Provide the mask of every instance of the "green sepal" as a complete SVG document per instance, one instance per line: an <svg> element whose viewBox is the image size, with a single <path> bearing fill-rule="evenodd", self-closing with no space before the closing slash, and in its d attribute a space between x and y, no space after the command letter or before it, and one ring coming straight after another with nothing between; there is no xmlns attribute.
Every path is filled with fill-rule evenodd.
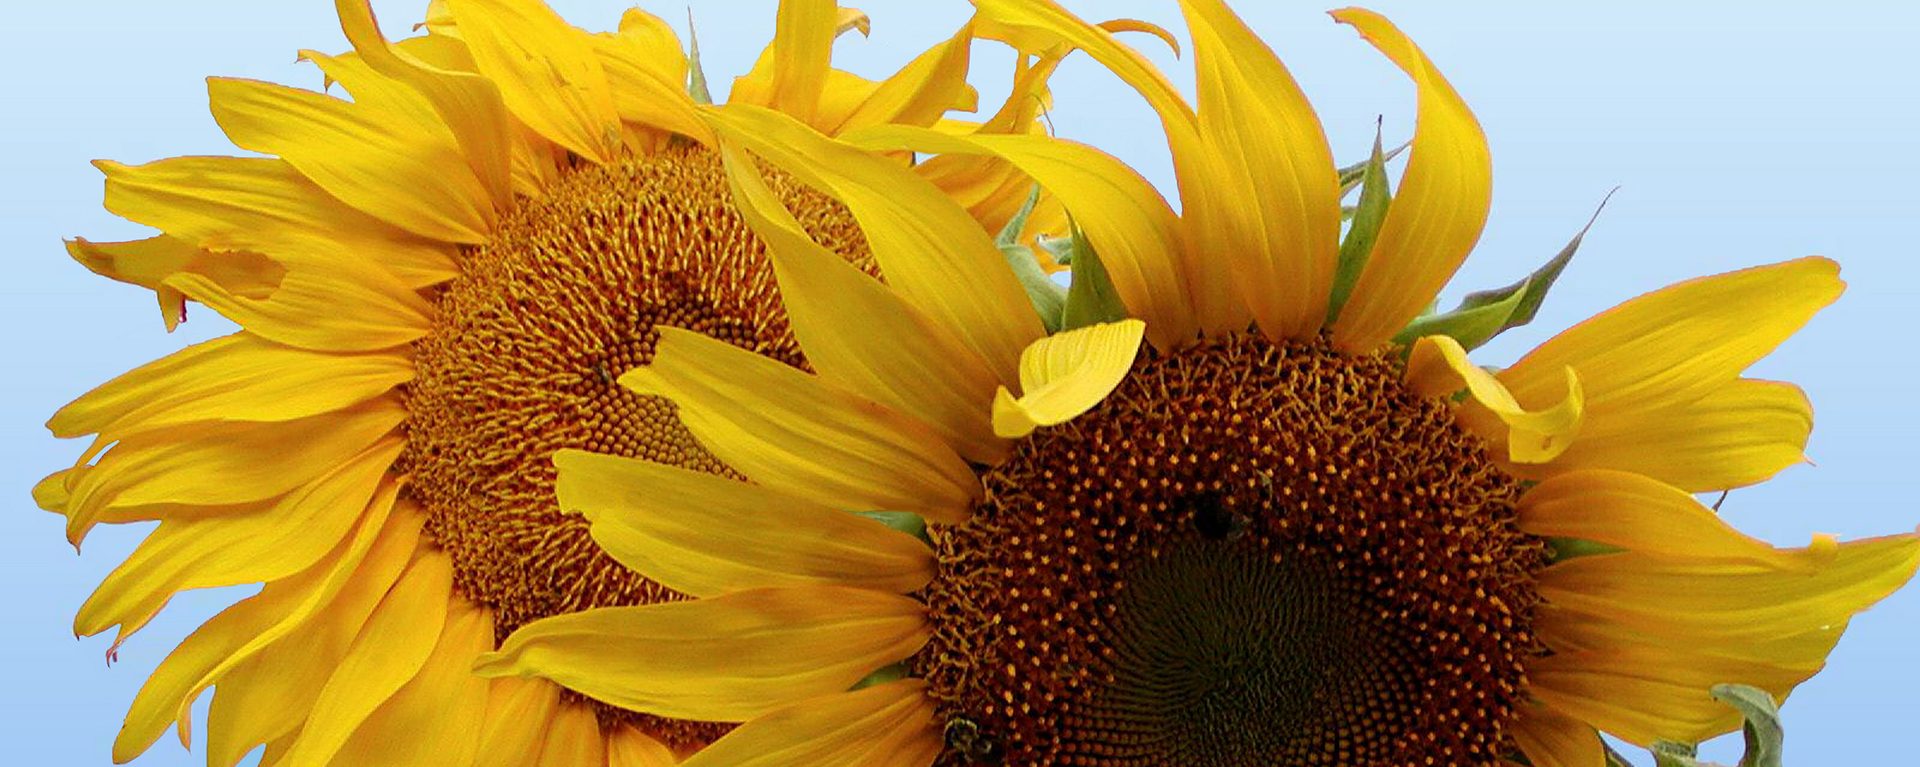
<svg viewBox="0 0 1920 767"><path fill-rule="evenodd" d="M1665 741L1656 741L1649 750L1654 758L1656 767L1711 767L1695 759L1697 752L1694 745Z"/></svg>
<svg viewBox="0 0 1920 767"><path fill-rule="evenodd" d="M1049 333L1058 332L1061 328L1067 297L1067 289L1053 280L1039 264L1032 250L1018 240L1039 198L1040 188L1036 183L1022 206L997 235L995 242L1024 290Z"/></svg>
<svg viewBox="0 0 1920 767"><path fill-rule="evenodd" d="M1777 705L1770 694L1758 688L1740 684L1718 684L1709 689L1710 695L1715 699L1739 711L1744 719L1743 729L1745 748L1737 767L1783 767L1782 761L1784 734ZM1720 767L1717 765L1697 760L1695 746L1660 740L1651 749L1658 767Z"/></svg>
<svg viewBox="0 0 1920 767"><path fill-rule="evenodd" d="M908 674L904 664L897 662L876 670L853 685L850 691L855 691L905 678Z"/></svg>
<svg viewBox="0 0 1920 767"><path fill-rule="evenodd" d="M930 542L927 533L924 519L918 515L910 512L876 511L851 511L856 515L876 520L894 529L914 536L925 542Z"/></svg>
<svg viewBox="0 0 1920 767"><path fill-rule="evenodd" d="M1460 343L1463 348L1471 350L1483 345L1500 332L1509 328L1527 292L1523 283L1522 288L1498 302L1469 308L1459 308L1443 314L1426 313L1412 321L1393 338L1394 344L1409 345L1421 337L1432 335L1443 335L1451 337Z"/></svg>
<svg viewBox="0 0 1920 767"><path fill-rule="evenodd" d="M1553 564L1581 557L1624 552L1626 549L1585 539L1568 537L1548 537L1547 541Z"/></svg>
<svg viewBox="0 0 1920 767"><path fill-rule="evenodd" d="M1603 741L1602 746L1605 759L1605 767L1637 767L1633 763L1608 744Z"/></svg>
<svg viewBox="0 0 1920 767"><path fill-rule="evenodd" d="M1784 739L1784 732L1776 702L1768 692L1755 687L1738 684L1719 684L1709 689L1712 697L1740 711L1744 718L1743 730L1746 749L1738 767L1782 767Z"/></svg>
<svg viewBox="0 0 1920 767"><path fill-rule="evenodd" d="M1608 193L1585 226L1550 260L1520 281L1501 288L1467 294L1458 307L1446 313L1417 319L1395 337L1397 343L1409 343L1421 336L1438 334L1451 336L1468 350L1477 348L1506 330L1526 325L1534 319L1548 292L1570 261L1612 194Z"/></svg>
<svg viewBox="0 0 1920 767"><path fill-rule="evenodd" d="M1073 250L1073 245L1071 236L1063 237L1042 234L1036 240L1036 244L1057 263L1064 266L1072 266Z"/></svg>
<svg viewBox="0 0 1920 767"><path fill-rule="evenodd" d="M688 13L688 27L689 49L687 56L688 64L688 73L687 92L696 104L711 105L713 101L701 63L699 50L692 12L689 6Z"/></svg>
<svg viewBox="0 0 1920 767"><path fill-rule="evenodd" d="M1351 219L1347 234L1340 246L1336 271L1330 293L1325 325L1333 324L1361 276L1389 207L1391 198L1384 165L1388 156L1383 153L1378 128L1371 157L1361 168L1360 184L1361 194Z"/></svg>
<svg viewBox="0 0 1920 767"><path fill-rule="evenodd" d="M1039 200L1041 193L1041 186L1034 184L1022 205L1001 229L995 239L995 244L1003 249L1009 246L1021 245L1020 236Z"/></svg>
<svg viewBox="0 0 1920 767"><path fill-rule="evenodd" d="M1375 161L1371 158L1338 169L1341 197L1345 196L1362 183L1366 173L1366 169ZM1408 141L1389 151L1381 158L1381 162L1390 161L1410 147L1412 141ZM1377 146L1374 153L1378 154Z"/></svg>
<svg viewBox="0 0 1920 767"><path fill-rule="evenodd" d="M1128 313L1097 254L1086 239L1082 230L1070 220L1074 270L1062 314L1061 331L1070 330L1106 322L1115 322L1126 318Z"/></svg>

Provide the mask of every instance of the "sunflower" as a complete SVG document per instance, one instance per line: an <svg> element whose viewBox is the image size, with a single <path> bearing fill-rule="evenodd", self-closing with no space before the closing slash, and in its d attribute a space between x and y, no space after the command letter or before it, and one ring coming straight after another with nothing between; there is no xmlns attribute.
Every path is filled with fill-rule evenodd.
<svg viewBox="0 0 1920 767"><path fill-rule="evenodd" d="M170 331L198 301L242 328L131 371L63 407L48 424L57 437L95 436L80 461L34 488L40 506L64 515L75 546L95 524L159 521L158 529L101 584L75 618L82 636L117 628L116 649L181 590L260 582L262 591L218 615L179 645L138 693L112 751L117 762L142 754L174 721L187 742L191 704L217 686L206 728L210 765L230 765L263 744L266 764L457 764L660 764L716 738L728 725L634 713L586 700L546 682L486 681L469 673L474 660L523 623L587 608L671 601L684 595L630 572L591 543L584 520L560 513L551 495L553 452L575 447L735 477L679 424L666 401L616 387L614 374L650 360L661 327L689 328L804 368L760 244L731 205L712 131L698 115L706 84L668 25L634 8L613 33L584 33L535 0L435 0L420 36L388 43L364 0L337 1L351 53L302 53L352 99L258 82L210 78L212 114L238 147L267 157L179 157L136 166L101 161L109 210L162 233L135 242L70 242L70 254L98 274L154 290ZM943 118L978 99L967 83L972 22L880 82L830 68L829 49L839 33L869 30L866 15L819 0L790 0L779 7L775 39L730 95L830 134L890 124L1013 136L1033 130L1051 63L1024 65L1007 105L978 125ZM1000 159L950 158L912 168L896 153L876 158L941 188L981 226L1001 227L1028 197L1032 181ZM843 205L771 170L779 204L857 273L878 274L867 243Z"/></svg>
<svg viewBox="0 0 1920 767"><path fill-rule="evenodd" d="M1850 619L1906 582L1920 563L1916 534L1781 549L1733 530L1693 494L1759 483L1803 458L1811 408L1795 386L1741 376L1843 290L1834 263L1813 257L1689 281L1642 296L1568 329L1496 374L1468 361L1476 314L1422 315L1479 236L1490 201L1488 147L1474 117L1422 51L1376 13L1334 12L1413 78L1420 96L1411 159L1389 205L1376 175L1343 245L1340 183L1315 115L1275 56L1220 2L1183 1L1199 71L1197 112L1140 56L1048 2L976 0L994 32L1030 51L1084 50L1139 89L1159 111L1173 150L1184 212L1179 216L1137 173L1091 147L1041 136L963 136L887 126L830 138L772 110L731 106L710 112L736 196L769 249L809 373L693 331L663 330L652 363L621 376L630 389L672 399L696 441L751 481L587 451L561 451L558 496L614 558L697 601L579 611L526 625L477 668L492 678L548 678L601 701L665 716L745 722L684 764L699 767L802 764L1236 767L1242 765L1507 765L1601 767L1604 731L1634 743L1698 742L1741 724L1709 689L1732 682L1781 699L1819 669ZM1023 169L1062 200L1076 224L1073 291L1061 315L1039 316L983 231L937 189L868 153L876 147L1001 158ZM888 281L869 281L803 228L753 170L765 161L847 205ZM1512 319L1525 287L1493 303Z"/></svg>

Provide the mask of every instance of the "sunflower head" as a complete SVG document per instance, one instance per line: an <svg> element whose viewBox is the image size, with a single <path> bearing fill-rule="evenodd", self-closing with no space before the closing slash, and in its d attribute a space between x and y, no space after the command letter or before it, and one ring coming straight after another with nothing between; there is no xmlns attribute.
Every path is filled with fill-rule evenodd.
<svg viewBox="0 0 1920 767"><path fill-rule="evenodd" d="M1390 762L1400 742L1444 743L1462 752L1492 752L1520 700L1526 661L1540 650L1531 630L1537 573L1548 561L1542 542L1519 531L1513 508L1521 485L1496 467L1479 439L1457 426L1444 404L1407 389L1399 363L1383 355L1343 356L1321 343L1276 344L1254 333L1205 340L1176 354L1145 353L1099 407L1020 441L1009 459L982 474L986 492L966 523L929 531L941 572L924 593L936 633L910 665L928 679L945 709L967 714L1023 763L1097 756L1105 743L1115 761L1147 765L1363 764Z"/></svg>
<svg viewBox="0 0 1920 767"><path fill-rule="evenodd" d="M484 675L549 678L597 699L672 716L744 721L699 757L711 766L809 762L925 765L1602 765L1602 731L1634 743L1693 742L1739 727L1742 715L1713 698L1722 683L1746 685L1771 706L1818 670L1849 618L1903 584L1920 564L1920 537L1907 535L1785 549L1737 533L1691 494L1757 483L1802 460L1811 411L1796 388L1741 374L1841 293L1835 264L1807 258L1684 283L1637 298L1568 330L1496 373L1473 364L1469 350L1530 316L1565 260L1447 314L1424 311L1477 241L1490 202L1489 151L1476 119L1427 56L1385 19L1360 9L1335 12L1414 80L1420 95L1417 131L1399 185L1386 184L1384 151L1354 170L1363 192L1351 225L1343 226L1344 181L1309 105L1277 58L1220 2L1181 2L1195 45L1197 110L1135 51L1048 1L978 0L983 29L1045 62L1082 50L1139 90L1160 114L1179 174L1180 214L1135 172L1090 146L1038 135L969 135L885 125L828 137L774 111L735 106L706 111L746 221L765 241L807 372L686 330L662 331L651 363L620 378L633 391L673 401L694 440L749 481L584 452L561 452L558 494L613 558L697 600L580 612L526 625L480 665ZM1076 284L1052 296L1006 269L1002 247L936 188L869 153L901 150L1006 161L1062 201ZM868 280L780 205L758 166L766 162L846 206L886 282Z"/></svg>
<svg viewBox="0 0 1920 767"><path fill-rule="evenodd" d="M542 682L486 681L469 673L475 659L524 624L580 610L684 601L688 592L624 568L592 543L585 519L562 513L553 497L555 452L572 448L643 459L734 481L743 474L692 438L667 400L616 385L621 374L652 362L664 331L687 328L793 372L812 369L779 298L774 269L730 189L698 62L665 21L633 8L612 32L584 32L537 0L434 0L420 35L393 42L382 36L366 0L336 0L351 52L301 52L323 75L319 91L220 77L208 81L214 119L247 157L179 157L136 166L102 161L109 210L160 232L133 243L70 242L69 251L92 271L155 291L169 330L197 303L235 322L241 330L131 371L63 408L48 424L58 437L95 437L77 464L35 487L36 501L65 517L76 545L94 524L157 521L160 527L82 606L75 631L88 636L119 627L118 647L180 590L252 583L265 586L185 640L140 692L113 752L122 761L142 753L176 720L185 740L195 699L217 687L207 734L212 763L229 764L265 744L269 763L312 765L443 760L451 764L655 764L695 750L731 729L727 717L673 717L605 704ZM870 26L865 14L816 0L782 2L773 40L728 99L831 135L895 124L967 135L1028 135L1052 67L1022 67L1009 102L980 123L947 119L978 104L968 78L972 20L883 80L868 80L829 65L835 38ZM878 290L878 263L849 208L804 179L764 163L747 168L775 208L842 267ZM995 158L955 158L914 167L898 152L863 158L936 187L971 227L1004 227L1032 187L1024 173ZM1040 231L1057 224L1061 208L1048 197L1022 221Z"/></svg>

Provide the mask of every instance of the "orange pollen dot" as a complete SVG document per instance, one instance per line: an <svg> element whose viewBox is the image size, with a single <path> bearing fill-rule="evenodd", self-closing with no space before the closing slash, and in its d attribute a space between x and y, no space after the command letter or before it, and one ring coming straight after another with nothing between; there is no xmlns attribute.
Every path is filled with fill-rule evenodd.
<svg viewBox="0 0 1920 767"><path fill-rule="evenodd" d="M928 681L949 736L940 767L995 763L1028 767L1492 766L1516 754L1510 727L1524 696L1526 664L1543 651L1530 630L1536 597L1535 576L1549 558L1544 541L1518 531L1513 506L1523 487L1489 460L1483 443L1457 426L1445 404L1404 388L1401 363L1387 355L1342 355L1323 343L1278 344L1244 332L1169 354L1144 351L1125 382L1095 410L1066 424L1037 432L1017 445L1010 460L984 473L988 493L963 525L929 527L941 570L924 592L935 636L909 665Z"/></svg>
<svg viewBox="0 0 1920 767"><path fill-rule="evenodd" d="M565 447L648 460L737 477L696 443L665 399L635 394L615 383L622 373L650 362L660 326L691 329L802 368L806 364L789 328L762 245L734 209L719 158L703 148L682 146L604 166L576 164L538 198L522 200L486 245L462 250L462 275L439 290L434 330L414 345L417 375L406 391L409 443L399 469L412 475L408 491L426 511L425 533L451 556L458 591L494 612L499 640L533 620L597 607L647 604L684 598L622 567L594 545L582 516L562 512L554 498L552 454ZM775 172L767 182L813 237L872 274L878 274L854 221L840 204ZM698 746L725 732L725 725L667 720L599 706L603 723L628 722L676 747Z"/></svg>

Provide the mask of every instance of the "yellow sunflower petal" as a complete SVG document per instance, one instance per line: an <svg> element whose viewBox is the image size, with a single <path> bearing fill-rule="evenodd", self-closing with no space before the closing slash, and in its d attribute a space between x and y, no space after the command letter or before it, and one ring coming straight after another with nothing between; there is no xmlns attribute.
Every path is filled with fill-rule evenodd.
<svg viewBox="0 0 1920 767"><path fill-rule="evenodd" d="M829 134L880 124L931 125L950 109L958 108L972 91L966 82L969 69L971 44L974 36L971 24L965 24L949 39L931 48L905 65L875 88L843 115L835 116L822 109L819 128Z"/></svg>
<svg viewBox="0 0 1920 767"><path fill-rule="evenodd" d="M1577 538L1648 554L1741 562L1777 569L1812 571L1813 560L1737 532L1688 493L1644 475L1614 470L1582 470L1559 474L1528 490L1517 507L1521 529L1533 535Z"/></svg>
<svg viewBox="0 0 1920 767"><path fill-rule="evenodd" d="M1233 285L1232 276L1219 265L1225 254L1249 245L1236 239L1233 210L1241 203L1219 180L1228 176L1221 155L1202 140L1199 119L1171 82L1138 53L1117 40L1107 30L1088 24L1051 1L975 0L975 5L990 22L1013 29L1020 37L1013 42L1029 52L1063 43L1085 51L1141 94L1160 117L1173 156L1186 238L1182 248L1182 263L1195 316L1204 333L1241 331L1251 317Z"/></svg>
<svg viewBox="0 0 1920 767"><path fill-rule="evenodd" d="M72 485L68 529L71 540L77 540L101 513L111 508L173 503L203 505L236 504L276 497L320 476L379 440L405 420L405 412L395 401L379 400L362 407L281 423L198 424L130 435L107 453ZM259 460L262 455L275 455L273 463Z"/></svg>
<svg viewBox="0 0 1920 767"><path fill-rule="evenodd" d="M569 25L544 3L537 0L450 0L449 7L481 73L498 86L505 106L524 123L544 137L595 162L607 163L617 157L621 122L607 78L585 32Z"/></svg>
<svg viewBox="0 0 1920 767"><path fill-rule="evenodd" d="M419 674L437 643L449 606L453 571L444 554L429 551L414 560L375 610L316 701L281 767L321 767L332 762L354 733L379 707Z"/></svg>
<svg viewBox="0 0 1920 767"><path fill-rule="evenodd" d="M700 117L693 101L686 93L685 60L681 59L679 75L661 71L658 56L623 32L617 35L594 36L592 43L612 91L613 100L620 119L687 136L705 145L714 144L713 132ZM630 8L629 14L645 12Z"/></svg>
<svg viewBox="0 0 1920 767"><path fill-rule="evenodd" d="M585 764L594 767L607 764L604 738L602 734L597 713L590 706L563 706L545 726L551 730L544 739L543 747L534 763L534 767L578 767Z"/></svg>
<svg viewBox="0 0 1920 767"><path fill-rule="evenodd" d="M1841 544L1820 538L1808 549L1779 551L1780 562L1724 556L1755 544L1724 525L1692 525L1676 534L1694 535L1698 556L1655 553L1660 546L1645 544L1637 551L1575 558L1550 567L1539 576L1543 605L1538 635L1556 653L1533 664L1529 671L1534 697L1564 713L1643 746L1659 739L1693 743L1738 728L1739 714L1708 696L1709 688L1720 683L1749 684L1768 691L1778 702L1820 669L1849 619L1907 582L1920 564L1920 535L1900 535ZM1592 507L1603 514L1617 511L1602 503Z"/></svg>
<svg viewBox="0 0 1920 767"><path fill-rule="evenodd" d="M995 463L1007 453L1007 444L992 432L985 407L998 383L995 372L971 348L892 290L812 240L761 181L752 164L731 147L725 147L726 171L739 212L766 244L793 332L820 378L847 391L862 392L931 426L961 455L977 462Z"/></svg>
<svg viewBox="0 0 1920 767"><path fill-rule="evenodd" d="M1750 663L1811 667L1830 653L1846 629L1849 621L1826 624L1796 633L1761 637L1743 637L1733 642L1725 641L1710 627L1688 634L1693 628L1678 626L1666 633L1652 633L1599 616L1586 615L1551 604L1541 604L1537 610L1533 623L1536 635L1554 652L1602 652L1619 647L1648 646L1686 649L1690 647L1697 651L1728 659L1742 659Z"/></svg>
<svg viewBox="0 0 1920 767"><path fill-rule="evenodd" d="M429 0L421 21L412 27L415 31L424 28L434 37L442 37L454 40L460 40L460 32L451 11L450 0Z"/></svg>
<svg viewBox="0 0 1920 767"><path fill-rule="evenodd" d="M133 167L103 160L95 163L107 176L105 205L113 213L214 250L253 250L284 261L323 256L313 248L316 241L333 241L342 250L385 266L410 287L423 287L458 275L449 245L421 238L340 203L284 161L264 158L180 157Z"/></svg>
<svg viewBox="0 0 1920 767"><path fill-rule="evenodd" d="M397 534L387 533L366 553L366 562L351 575L357 579L329 598L324 591L310 597L289 600L286 617L260 634L269 638L265 643L254 642L208 674L202 685L218 683L209 712L207 750L211 764L233 765L259 744L290 743L353 642L410 557L418 536L416 529ZM314 598L331 600L314 612L304 612ZM355 552L357 541L345 545L348 554Z"/></svg>
<svg viewBox="0 0 1920 767"><path fill-rule="evenodd" d="M1711 686L1724 683L1746 684L1768 691L1778 702L1793 688L1819 670L1821 663L1800 667L1761 663L1675 648L1631 647L1605 652L1563 653L1536 661L1529 669L1532 693L1542 702L1643 748L1661 740L1693 744L1740 728L1741 714L1709 696Z"/></svg>
<svg viewBox="0 0 1920 767"><path fill-rule="evenodd" d="M470 605L457 605L449 611L436 646L416 675L369 715L338 752L332 763L365 767L470 767L478 750L480 727L487 702L488 682L471 674L471 659L493 647L493 623L486 613Z"/></svg>
<svg viewBox="0 0 1920 767"><path fill-rule="evenodd" d="M424 336L431 326L432 306L389 274L365 269L353 271L344 268L302 267L288 270L268 296L259 298L239 293L205 275L185 271L166 278L164 284L205 305L260 336L286 345L319 351L355 352L395 348Z"/></svg>
<svg viewBox="0 0 1920 767"><path fill-rule="evenodd" d="M198 344L118 376L58 410L46 424L54 436L65 438L106 431L127 432L205 420L250 421L286 421L336 411L373 399L412 377L412 364L398 355L317 353L276 345L244 332Z"/></svg>
<svg viewBox="0 0 1920 767"><path fill-rule="evenodd" d="M403 114L307 91L253 81L209 77L212 114L235 146L281 157L322 188L349 205L415 234L449 242L484 243L495 222L492 194L471 171L456 140L440 125L422 125Z"/></svg>
<svg viewBox="0 0 1920 767"><path fill-rule="evenodd" d="M496 652L481 657L474 669L485 677L524 676L546 678L585 695L624 708L676 718L712 721L744 721L791 702L847 689L874 670L912 654L929 638L921 603L906 597L859 588L821 584L742 591L700 600L633 607L602 608L543 619L520 629Z"/></svg>
<svg viewBox="0 0 1920 767"><path fill-rule="evenodd" d="M269 652L251 659L221 676L208 709L206 748L209 767L236 767L252 750L269 743L268 753L283 752L290 745L301 719L323 686L338 655L320 650L301 657L278 658ZM302 708L266 709L266 705L297 706Z"/></svg>
<svg viewBox="0 0 1920 767"><path fill-rule="evenodd" d="M1131 314L1144 319L1157 348L1172 349L1194 337L1197 331L1178 258L1179 224L1172 210L1146 179L1113 157L1085 144L1037 136L984 134L957 136L906 126L880 126L844 135L843 141L875 149L907 148L922 152L957 154L982 154L1007 161L1059 199L1085 233Z"/></svg>
<svg viewBox="0 0 1920 767"><path fill-rule="evenodd" d="M1497 375L1519 401L1530 405L1553 400L1562 368L1575 368L1589 394L1589 407L1595 419L1662 406L1689 404L1723 387L1807 323L1816 312L1835 301L1844 289L1836 262L1817 256L1687 281L1633 299L1562 332Z"/></svg>
<svg viewBox="0 0 1920 767"><path fill-rule="evenodd" d="M1541 573L1540 593L1559 609L1607 619L1655 635L1720 640L1737 649L1740 641L1776 636L1796 636L1822 626L1841 623L1880 600L1911 578L1920 561L1920 536L1905 534L1789 551L1813 567L1780 568L1710 559L1684 559L1650 553L1632 552L1581 557L1561 562ZM1701 543L1706 551L1722 550L1740 543ZM1723 525L1721 537L1738 535Z"/></svg>
<svg viewBox="0 0 1920 767"><path fill-rule="evenodd" d="M1039 115L1051 106L1051 97L1046 85L1066 56L1068 48L1057 48L1039 56L1030 63L1023 60L1016 61L1016 77L1007 97L995 114L971 130L946 132L1013 135L1037 132L1041 127L1038 123ZM974 20L976 32L992 23L977 15Z"/></svg>
<svg viewBox="0 0 1920 767"><path fill-rule="evenodd" d="M1457 341L1447 336L1426 336L1416 342L1407 365L1407 380L1415 391L1429 397L1446 396L1465 388L1474 400L1497 416L1507 429L1508 458L1518 463L1540 463L1551 460L1569 448L1581 428L1585 406L1582 381L1569 366L1564 372L1564 394L1554 406L1534 411L1526 410L1494 375L1473 364Z"/></svg>
<svg viewBox="0 0 1920 767"><path fill-rule="evenodd" d="M284 613L287 596L316 586L321 579L317 576L306 580L289 579L265 586L261 592L222 611L188 636L162 662L144 684L127 716L113 747L113 762L123 763L136 757L148 749L183 710L192 703L199 690L193 688L194 683L240 647L248 636L270 625Z"/></svg>
<svg viewBox="0 0 1920 767"><path fill-rule="evenodd" d="M552 721L560 707L561 688L547 681L510 678L492 679L484 722L480 730L480 747L473 767L525 767L527 756L540 753L544 749L549 727L527 725Z"/></svg>
<svg viewBox="0 0 1920 767"><path fill-rule="evenodd" d="M1194 39L1199 124L1203 137L1223 159L1224 176L1216 180L1244 201L1223 211L1243 241L1242 246L1216 254L1234 275L1240 292L1262 329L1273 338L1305 338L1317 335L1324 320L1338 258L1341 215L1338 176L1320 121L1294 79L1270 49L1223 3L1216 0L1184 0L1181 4Z"/></svg>
<svg viewBox="0 0 1920 767"><path fill-rule="evenodd" d="M410 86L435 108L440 120L453 135L476 178L491 193L495 210L506 210L514 203L509 162L511 123L499 89L485 78L475 74L465 46L440 35L416 38L407 45L390 45L379 31L368 0L334 0L344 33L361 58L379 73ZM458 48L462 66L449 66L446 61L427 56L428 52L443 54Z"/></svg>
<svg viewBox="0 0 1920 767"><path fill-rule="evenodd" d="M254 513L166 521L106 577L80 609L73 624L77 635L94 635L120 624L122 639L138 630L179 591L277 580L307 569L344 539L375 492L398 493L397 485L382 486L381 478L399 455L401 442L390 438L342 462L338 467L292 492L271 506Z"/></svg>
<svg viewBox="0 0 1920 767"><path fill-rule="evenodd" d="M923 424L775 360L687 331L662 327L653 365L628 372L619 382L640 393L664 396L676 402L681 420L707 450L757 483L837 508L909 511L948 523L962 520L981 489L974 471Z"/></svg>
<svg viewBox="0 0 1920 767"><path fill-rule="evenodd" d="M871 35L871 21L868 14L856 8L846 7L837 7L835 18L835 37L850 31L858 31L864 38Z"/></svg>
<svg viewBox="0 0 1920 767"><path fill-rule="evenodd" d="M559 475L555 487L562 510L583 512L592 523L592 538L613 558L651 580L685 594L702 598L753 587L829 583L904 594L923 587L935 573L932 553L922 541L874 520L801 500L773 490L711 474L632 459L565 449L554 456Z"/></svg>
<svg viewBox="0 0 1920 767"><path fill-rule="evenodd" d="M281 638L310 639L299 635L307 628L343 628L356 634L365 616L394 581L411 556L418 538L420 520L404 513L388 516L392 508L375 505L368 508L356 533L326 567L266 585L259 594L222 613L180 644L148 679L132 704L113 746L115 762L126 762L143 752L177 719L183 744L191 741L191 706L201 693L231 672L276 647ZM326 642L300 641L298 659L327 658ZM285 677L313 667L279 662L276 690L291 689ZM306 705L292 708L245 709L260 715L287 717L306 711ZM242 755L259 743L253 741L237 749ZM322 665L326 674L332 673L333 663ZM223 727L222 735L238 734Z"/></svg>
<svg viewBox="0 0 1920 767"><path fill-rule="evenodd" d="M164 235L142 240L123 242L94 242L78 239L66 243L69 255L91 271L102 276L155 291L166 328L170 333L186 318L185 293L165 283L170 277L192 273L200 276L227 293L254 299L268 297L284 278L285 267L256 254L212 254L184 239Z"/></svg>
<svg viewBox="0 0 1920 767"><path fill-rule="evenodd" d="M1804 393L1793 384L1739 378L1691 403L1633 413L1587 419L1578 438L1566 452L1547 465L1521 465L1513 467L1515 475L1534 480L1556 472L1590 467L1638 472L1693 493L1739 487L1762 482L1788 467L1806 461L1804 451L1812 425L1812 408Z"/></svg>
<svg viewBox="0 0 1920 767"><path fill-rule="evenodd" d="M1331 328L1335 344L1348 351L1366 351L1388 340L1426 307L1469 254L1481 234L1491 202L1491 160L1484 133L1466 104L1420 49L1385 18L1360 8L1332 12L1338 22L1349 24L1411 77L1419 90L1416 131L1407 168L1363 270L1349 300Z"/></svg>
<svg viewBox="0 0 1920 767"><path fill-rule="evenodd" d="M1145 323L1131 319L1113 323L1103 323L1056 334L1035 342L1022 354L1020 372L1022 395L1016 398L1004 387L997 392L993 405L994 431L1010 439L1024 436L1038 427L1063 423L1093 408L1117 387L1131 369L1145 331Z"/></svg>
<svg viewBox="0 0 1920 767"><path fill-rule="evenodd" d="M1007 161L991 155L967 155L950 153L927 158L913 166L913 171L966 210L985 231L1000 232L1025 205L1036 183L1028 174ZM1040 235L1066 236L1069 232L1068 218L1059 198L1043 191L1015 241L1028 246ZM1057 264L1043 252L1036 251L1035 259L1048 274L1063 271L1066 267ZM1185 282L1177 260L1169 259L1163 266L1179 275L1176 279ZM1185 296L1180 295L1184 310Z"/></svg>
<svg viewBox="0 0 1920 767"><path fill-rule="evenodd" d="M891 767L928 767L940 749L940 731L934 724L935 704L926 696L924 681L901 680L850 692L840 692L797 703L754 718L680 764L684 767L782 767L805 764L867 764Z"/></svg>
<svg viewBox="0 0 1920 767"><path fill-rule="evenodd" d="M1524 707L1512 730L1515 742L1533 767L1607 767L1604 747L1595 729L1589 724L1557 713L1540 704L1535 703Z"/></svg>
<svg viewBox="0 0 1920 767"><path fill-rule="evenodd" d="M496 210L507 210L516 204L515 195L538 200L559 177L562 165L571 153L511 116L496 85L483 76L464 39L441 33L405 39L390 45L391 55L377 52L383 42L366 8L351 14L349 3L365 4L365 0L335 0L350 39L366 51L369 63L386 75L410 84L436 107L441 121L447 123L476 174L494 195Z"/></svg>
<svg viewBox="0 0 1920 767"><path fill-rule="evenodd" d="M678 762L671 750L662 743L632 727L617 727L607 732L606 750L608 767L674 767Z"/></svg>
<svg viewBox="0 0 1920 767"><path fill-rule="evenodd" d="M704 111L722 136L843 202L858 221L889 285L975 349L999 373L1003 383L1011 383L1020 350L1044 333L1040 320L992 240L965 211L906 168L881 156L833 141L779 113L759 108L731 106Z"/></svg>
<svg viewBox="0 0 1920 767"><path fill-rule="evenodd" d="M661 18L638 7L630 7L623 12L617 34L640 54L640 60L656 80L684 86L688 79L690 64L685 53L685 49L671 25Z"/></svg>
<svg viewBox="0 0 1920 767"><path fill-rule="evenodd" d="M812 126L830 63L832 43L839 34L853 25L841 26L856 19L842 14L831 0L781 0L776 18L774 37L747 75L735 78L727 103L757 105L777 110Z"/></svg>

